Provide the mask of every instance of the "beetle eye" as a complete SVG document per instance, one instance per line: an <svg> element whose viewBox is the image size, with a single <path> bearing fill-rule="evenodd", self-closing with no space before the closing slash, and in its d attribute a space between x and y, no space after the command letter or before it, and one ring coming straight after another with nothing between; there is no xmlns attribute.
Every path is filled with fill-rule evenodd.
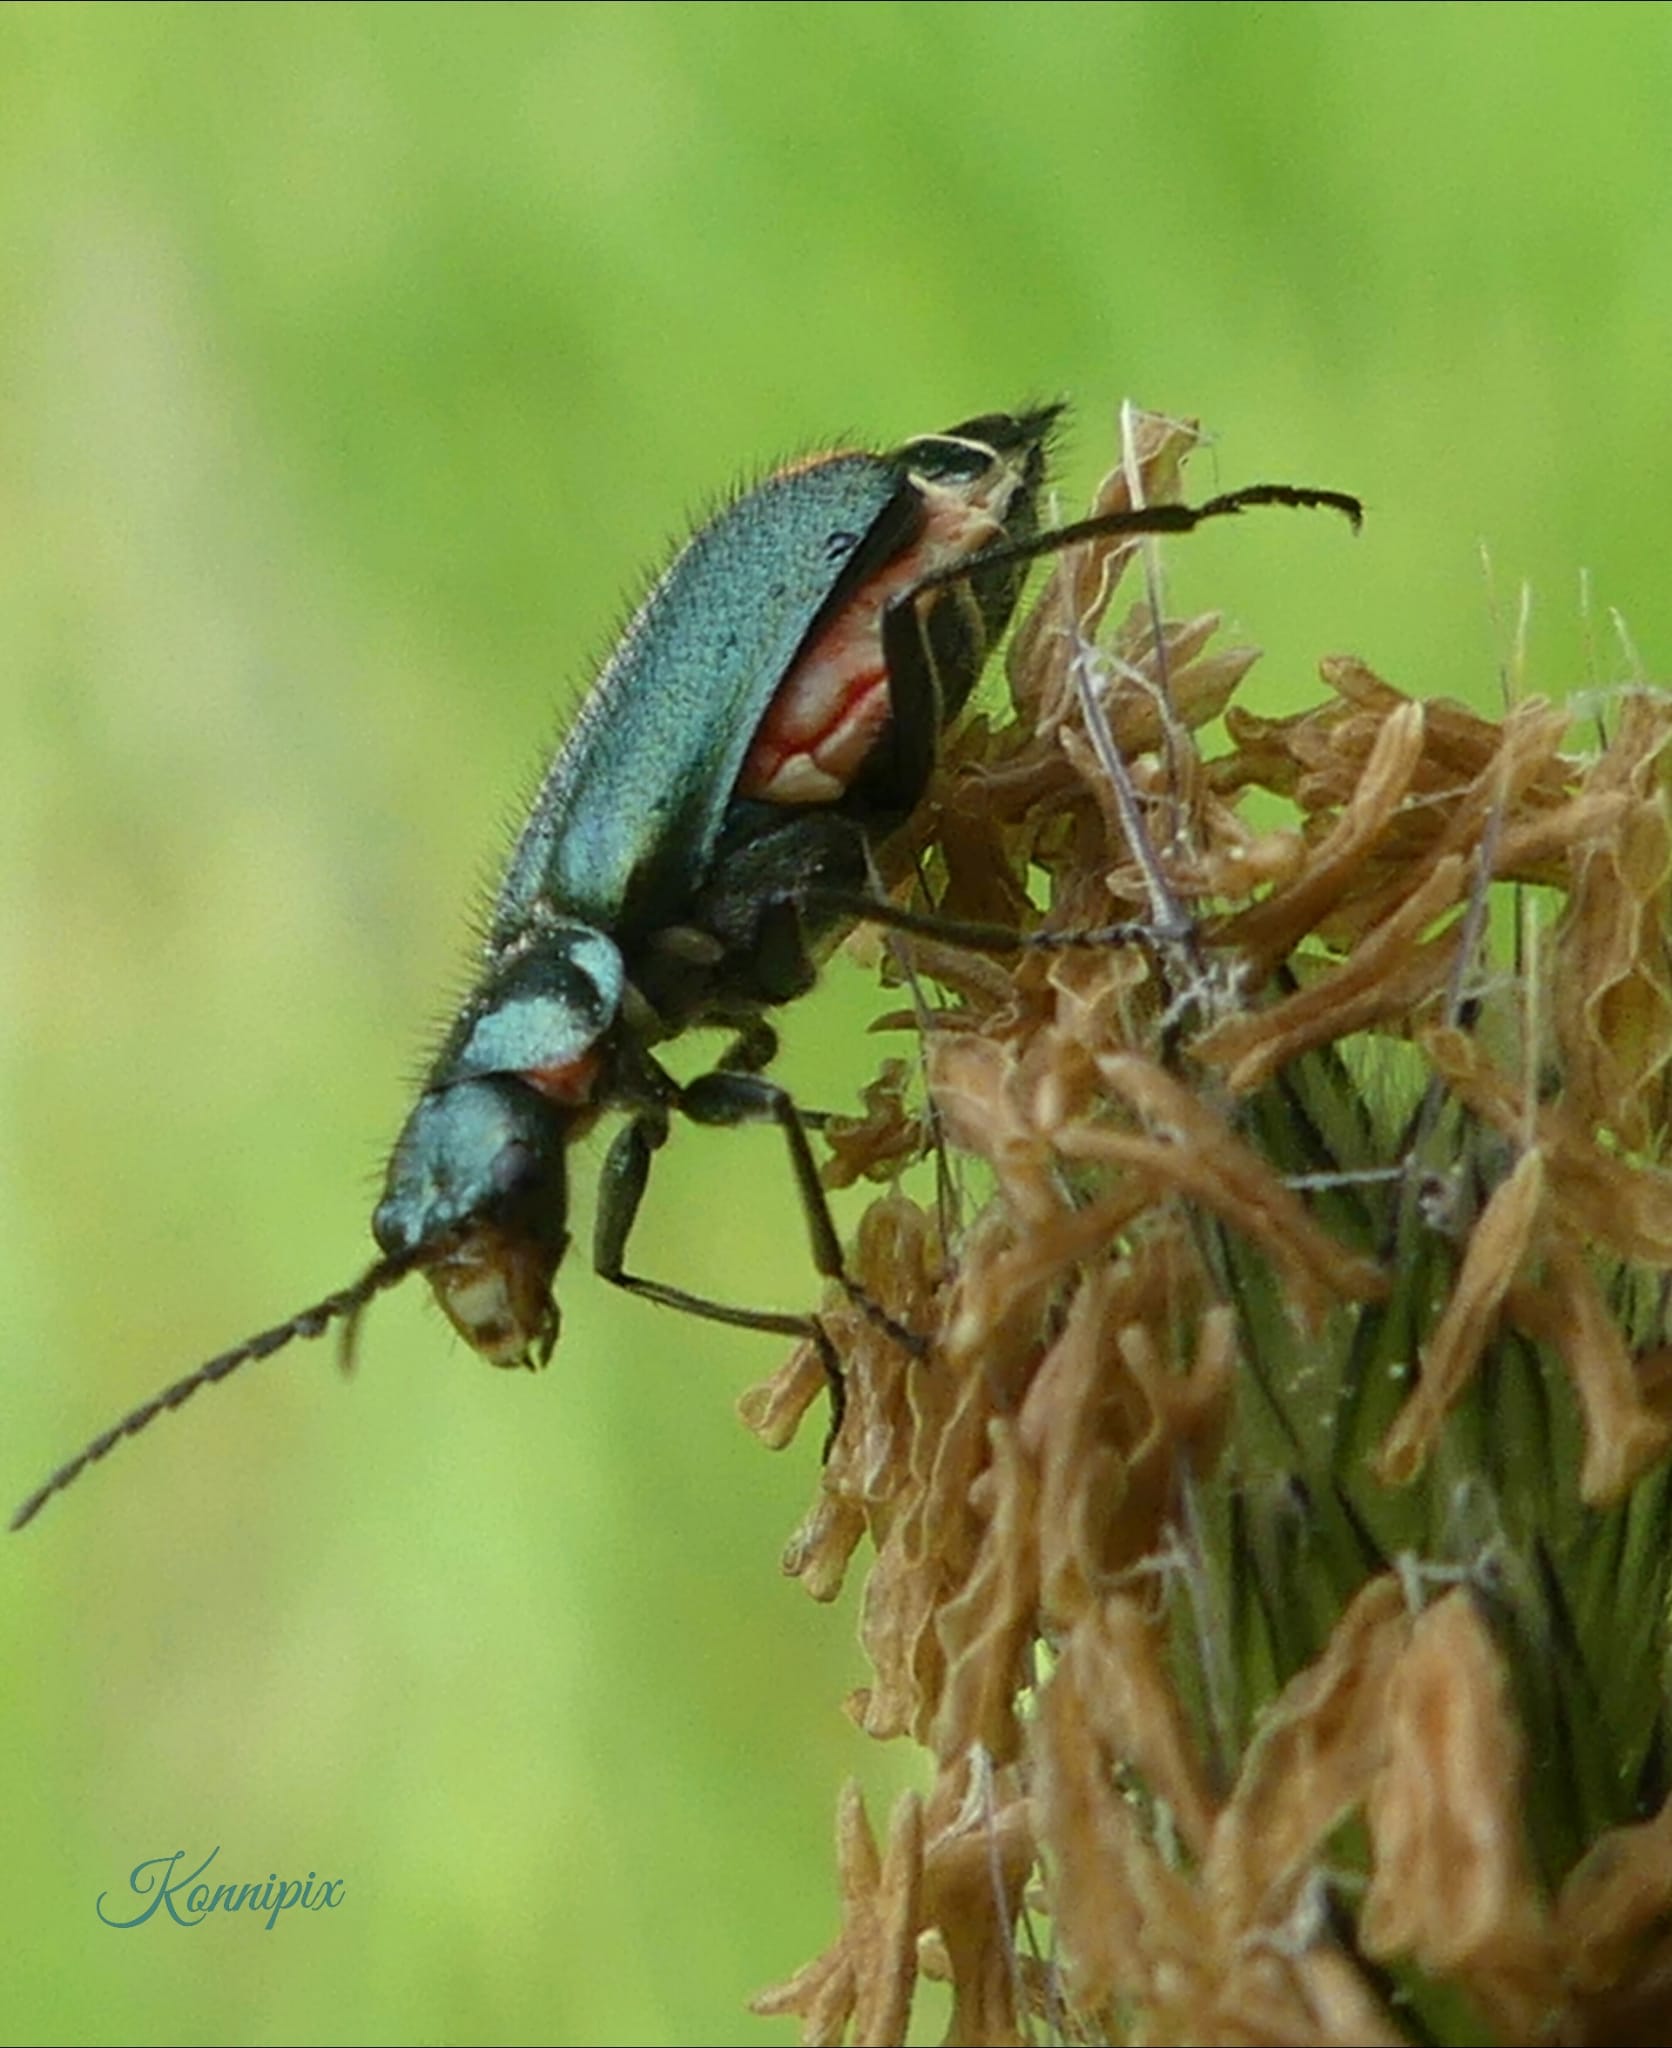
<svg viewBox="0 0 1672 2048"><path fill-rule="evenodd" d="M932 482L970 482L980 479L994 467L998 458L993 448L979 441L946 435L929 435L907 443L901 452L903 461L912 472Z"/></svg>

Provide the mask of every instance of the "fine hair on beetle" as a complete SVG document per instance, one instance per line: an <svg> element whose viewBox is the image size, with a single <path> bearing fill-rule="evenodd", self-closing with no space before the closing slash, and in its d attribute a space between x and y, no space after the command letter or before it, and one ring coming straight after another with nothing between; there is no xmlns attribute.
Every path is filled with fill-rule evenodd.
<svg viewBox="0 0 1672 2048"><path fill-rule="evenodd" d="M770 1015L811 988L828 948L862 920L973 953L1124 944L1188 948L1189 922L1152 859L1148 917L1100 927L1029 932L899 904L874 886L880 858L921 807L943 745L1010 623L1032 562L1086 544L1181 532L1258 507L1328 508L1359 525L1360 501L1336 490L1264 482L1188 504L1137 502L1041 531L1050 444L1061 405L979 416L884 452L839 449L780 470L730 501L679 547L611 651L535 795L493 903L475 976L394 1145L372 1226L380 1254L355 1281L184 1375L100 1434L22 1503L14 1530L123 1440L243 1365L338 1324L346 1353L369 1302L416 1271L424 1274L453 1327L490 1365L540 1369L560 1332L554 1281L568 1246L568 1150L606 1116L618 1122L599 1173L592 1266L623 1290L712 1321L813 1343L831 1391L831 1443L844 1412L841 1363L818 1316L737 1306L631 1270L627 1252L653 1163L677 1116L702 1125L772 1124L782 1133L816 1271L908 1350L923 1346L850 1278L803 1114L767 1072L778 1045ZM713 1069L680 1083L655 1050L695 1028L728 1032L731 1042ZM1106 731L1098 745L1120 805L1126 772Z"/></svg>

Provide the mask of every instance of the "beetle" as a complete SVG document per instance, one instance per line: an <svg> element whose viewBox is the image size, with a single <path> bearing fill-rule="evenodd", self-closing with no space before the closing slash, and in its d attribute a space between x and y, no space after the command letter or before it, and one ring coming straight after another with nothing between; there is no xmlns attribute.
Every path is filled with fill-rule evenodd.
<svg viewBox="0 0 1672 2048"><path fill-rule="evenodd" d="M769 1013L812 987L821 951L861 916L994 947L1024 943L1013 933L943 925L878 900L867 890L875 851L923 799L945 726L960 713L1014 609L1031 560L1099 533L1179 531L1258 503L1334 507L1358 524L1359 501L1339 492L1260 484L1193 507L1163 504L1039 531L1039 512L1058 404L977 417L883 453L849 450L804 459L738 495L686 541L629 622L550 767L509 859L473 988L450 1026L394 1147L371 1225L380 1256L353 1284L208 1361L130 1413L53 1474L16 1512L15 1530L120 1441L244 1364L342 1322L345 1351L375 1294L421 1271L454 1328L491 1365L535 1369L548 1362L559 1332L553 1282L568 1245L569 1148L607 1114L623 1118L601 1170L593 1262L601 1277L639 1296L723 1323L814 1340L832 1383L832 1435L841 1418L841 1371L816 1317L736 1307L629 1270L627 1251L652 1164L676 1114L703 1125L774 1122L784 1137L818 1269L907 1344L913 1342L849 1281L801 1112L765 1071L777 1047ZM682 1085L656 1058L656 1048L696 1027L721 1027L733 1040L714 1069Z"/></svg>

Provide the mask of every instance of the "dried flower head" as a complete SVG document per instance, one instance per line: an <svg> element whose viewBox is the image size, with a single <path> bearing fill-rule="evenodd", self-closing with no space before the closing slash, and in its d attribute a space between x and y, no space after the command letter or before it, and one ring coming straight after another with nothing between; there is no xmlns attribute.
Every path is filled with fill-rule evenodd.
<svg viewBox="0 0 1672 2048"><path fill-rule="evenodd" d="M1672 1179L1664 1164L1672 1083L1672 697L1622 691L1593 750L1573 750L1567 713L1531 700L1492 720L1452 702L1408 698L1350 657L1323 662L1324 699L1291 718L1260 717L1235 702L1254 652L1217 644L1218 619L1162 617L1148 544L1104 539L1062 557L1009 651L1009 712L966 722L885 878L918 907L1032 932L1129 936L984 955L894 934L883 949L926 1036L924 1101L904 1061L886 1062L858 1117L831 1129L830 1183L891 1182L860 1225L853 1275L928 1347L917 1361L844 1303L826 1318L849 1371L849 1414L785 1564L821 1599L866 1555L860 1634L872 1677L848 1704L863 1730L925 1752L931 1789L902 1801L880 1851L854 1787L840 1801L841 1933L832 1948L755 2008L801 2016L806 2041L903 2041L919 1976L950 1981L952 2041L1410 2042L1456 2038L1587 2043L1672 2040L1672 1718L1669 1711ZM1098 510L1179 495L1191 429L1131 412ZM819 1362L804 1350L745 1400L745 1419L770 1446L787 1442L820 1389ZM940 1147L933 1203L901 1185Z"/></svg>

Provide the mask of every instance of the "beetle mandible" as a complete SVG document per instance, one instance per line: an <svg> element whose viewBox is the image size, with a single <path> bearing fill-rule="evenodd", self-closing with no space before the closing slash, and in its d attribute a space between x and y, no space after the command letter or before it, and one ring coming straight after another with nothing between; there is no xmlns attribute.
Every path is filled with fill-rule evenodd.
<svg viewBox="0 0 1672 2048"><path fill-rule="evenodd" d="M1336 491L1262 484L1206 501L1111 513L1040 533L1039 504L1058 404L978 417L883 453L845 450L796 463L739 495L685 543L626 627L540 788L496 900L479 972L395 1144L371 1227L381 1255L352 1285L210 1360L125 1416L50 1477L16 1512L14 1530L124 1438L244 1364L342 1321L346 1344L371 1298L418 1270L466 1343L495 1366L544 1366L559 1335L553 1281L566 1250L568 1148L606 1113L624 1118L601 1167L593 1262L602 1278L648 1299L729 1324L815 1340L831 1377L834 1427L840 1422L840 1369L815 1317L731 1306L629 1271L626 1251L652 1164L676 1114L707 1125L775 1122L785 1138L819 1272L852 1292L804 1123L790 1095L764 1075L777 1047L768 1013L811 987L820 950L862 916L922 930L935 924L868 895L873 853L924 797L944 727L960 712L1011 616L1031 559L1103 533L1176 532L1256 504L1327 505L1359 523L1359 501ZM681 1085L656 1059L656 1047L697 1026L728 1029L734 1040L713 1071ZM977 945L1027 943L1015 934L946 926L949 935Z"/></svg>

